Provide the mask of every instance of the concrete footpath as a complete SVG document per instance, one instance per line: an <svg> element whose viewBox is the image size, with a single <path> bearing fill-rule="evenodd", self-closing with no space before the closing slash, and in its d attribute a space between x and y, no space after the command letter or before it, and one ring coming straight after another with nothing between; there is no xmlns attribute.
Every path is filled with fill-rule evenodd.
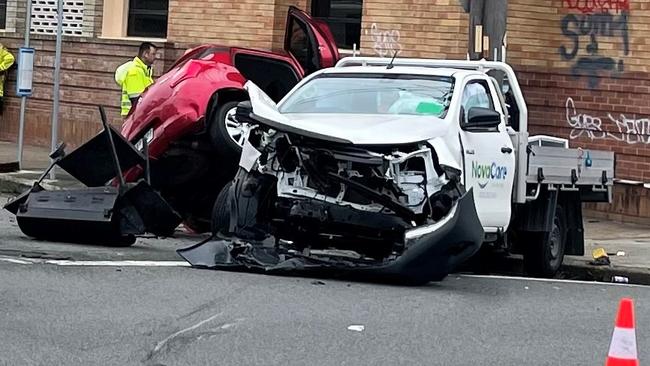
<svg viewBox="0 0 650 366"><path fill-rule="evenodd" d="M604 281L610 282L614 276L623 276L628 278L631 283L650 284L650 225L627 224L585 217L584 221L585 229L585 257L566 257L563 270L560 276L569 278ZM26 146L24 152L23 171L0 173L0 194L16 195L30 188L39 175L49 164L49 149L40 147ZM46 179L42 184L48 190L63 189L78 186L79 183L58 168L56 180ZM15 161L16 145L10 143L0 142L0 163ZM592 251L597 248L603 248L609 255L610 265L593 265ZM513 265L515 271L520 267L520 263Z"/></svg>

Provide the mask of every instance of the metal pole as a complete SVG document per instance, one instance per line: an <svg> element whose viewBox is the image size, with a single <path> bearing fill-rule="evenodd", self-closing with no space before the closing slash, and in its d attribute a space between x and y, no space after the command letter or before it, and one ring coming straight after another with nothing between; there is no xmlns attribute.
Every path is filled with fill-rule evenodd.
<svg viewBox="0 0 650 366"><path fill-rule="evenodd" d="M25 119L26 103L27 96L22 96L21 101L19 123L18 147L17 158L20 170L22 168L23 146L24 140ZM31 20L32 6L32 0L26 0L27 4L26 5L25 30L24 39L24 47L29 47L30 37Z"/></svg>
<svg viewBox="0 0 650 366"><path fill-rule="evenodd" d="M54 68L55 66L54 75L53 98L53 106L51 122L51 136L52 134L51 147L53 152L57 144L58 136L59 98L60 100L60 75L61 59L62 37L63 13L63 0L57 0L57 23L56 46ZM50 179L56 179L55 168L50 173Z"/></svg>

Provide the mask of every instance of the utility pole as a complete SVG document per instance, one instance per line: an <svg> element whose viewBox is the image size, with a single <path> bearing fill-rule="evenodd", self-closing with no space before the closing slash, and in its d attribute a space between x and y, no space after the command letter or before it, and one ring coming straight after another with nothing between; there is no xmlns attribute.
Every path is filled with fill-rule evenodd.
<svg viewBox="0 0 650 366"><path fill-rule="evenodd" d="M60 74L61 60L62 38L63 16L63 0L57 0L57 22L56 45L54 68L53 105L51 121L51 151L55 150L58 140L58 124L60 96ZM50 179L56 179L55 167L50 172Z"/></svg>

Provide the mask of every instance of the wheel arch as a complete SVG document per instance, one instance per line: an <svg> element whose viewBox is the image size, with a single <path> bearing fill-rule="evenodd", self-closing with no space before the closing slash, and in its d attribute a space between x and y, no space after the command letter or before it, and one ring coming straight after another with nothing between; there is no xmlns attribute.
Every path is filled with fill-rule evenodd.
<svg viewBox="0 0 650 366"><path fill-rule="evenodd" d="M542 190L537 200L520 205L516 205L516 213L511 227L517 231L522 232L532 232L549 233L552 229L553 222L557 206L562 207L566 221L565 255L584 255L584 231L582 211L582 204L579 192L548 190L546 186L542 186ZM519 254L522 250L520 243L515 243L513 251Z"/></svg>
<svg viewBox="0 0 650 366"><path fill-rule="evenodd" d="M210 98L206 107L205 120L205 125L208 130L209 126L210 117L216 108L219 103L226 103L232 101L243 100L247 100L248 96L247 92L243 89L235 88L224 88L215 91Z"/></svg>

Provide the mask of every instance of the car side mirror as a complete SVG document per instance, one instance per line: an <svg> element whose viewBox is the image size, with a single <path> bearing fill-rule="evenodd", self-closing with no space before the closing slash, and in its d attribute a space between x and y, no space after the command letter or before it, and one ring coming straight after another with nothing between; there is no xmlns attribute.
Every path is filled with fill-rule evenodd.
<svg viewBox="0 0 650 366"><path fill-rule="evenodd" d="M488 108L476 107L471 107L469 111L461 126L465 130L485 130L494 129L498 127L501 122L501 114L498 112Z"/></svg>

